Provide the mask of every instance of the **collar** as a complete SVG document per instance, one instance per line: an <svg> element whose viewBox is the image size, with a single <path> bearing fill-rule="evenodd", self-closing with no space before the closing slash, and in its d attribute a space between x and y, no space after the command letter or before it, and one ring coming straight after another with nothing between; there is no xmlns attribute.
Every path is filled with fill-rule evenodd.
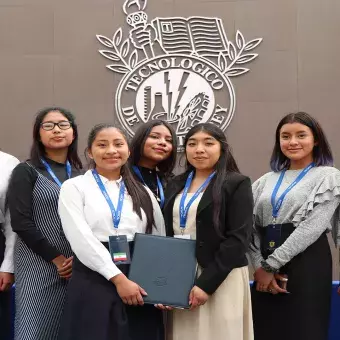
<svg viewBox="0 0 340 340"><path fill-rule="evenodd" d="M108 183L116 183L118 187L119 185L120 187L120 183L122 182L122 176L118 177L120 178L116 180L110 180L103 176L99 174L100 177L104 185Z"/></svg>
<svg viewBox="0 0 340 340"><path fill-rule="evenodd" d="M187 177L187 175L182 174L172 181L171 182L171 190L169 190L169 194L165 205L166 206L173 202L178 194L183 190ZM201 199L198 206L197 213L198 214L209 205L212 203L212 190L213 184L215 181L216 175L209 184L206 189L202 194Z"/></svg>
<svg viewBox="0 0 340 340"><path fill-rule="evenodd" d="M107 178L99 174L100 179L101 179L103 184L106 185L108 183L116 183L119 188L121 182L122 182L123 179L121 175L119 178L120 179L114 180L110 180ZM93 178L92 172L92 168L91 170L88 170L86 174L92 178Z"/></svg>

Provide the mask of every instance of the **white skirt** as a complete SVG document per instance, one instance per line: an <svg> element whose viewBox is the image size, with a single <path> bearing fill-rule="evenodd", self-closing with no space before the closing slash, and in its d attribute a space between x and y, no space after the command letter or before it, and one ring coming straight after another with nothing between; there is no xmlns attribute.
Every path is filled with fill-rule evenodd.
<svg viewBox="0 0 340 340"><path fill-rule="evenodd" d="M167 327L167 340L254 340L250 292L248 266L233 269L224 282L219 287L214 294L210 296L206 304L193 311L177 309L169 313Z"/></svg>

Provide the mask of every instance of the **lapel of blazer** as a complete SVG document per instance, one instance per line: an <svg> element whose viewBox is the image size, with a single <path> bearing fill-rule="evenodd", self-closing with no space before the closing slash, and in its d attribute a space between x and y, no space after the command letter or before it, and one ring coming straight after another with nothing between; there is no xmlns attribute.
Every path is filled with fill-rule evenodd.
<svg viewBox="0 0 340 340"><path fill-rule="evenodd" d="M215 180L212 180L204 192L198 206L197 212L197 216L199 214L212 203L212 189L214 181ZM167 199L166 206L170 204L171 204L172 207L176 196L182 191L185 185L186 178L180 181L179 181L175 184L173 189L169 195Z"/></svg>
<svg viewBox="0 0 340 340"><path fill-rule="evenodd" d="M184 188L185 182L185 178L184 180L178 181L174 181L173 186L168 194L166 198L166 203L164 207L164 211L168 205L173 206L173 205L175 198L180 191Z"/></svg>
<svg viewBox="0 0 340 340"><path fill-rule="evenodd" d="M197 213L197 215L201 214L203 210L209 206L211 203L212 205L212 189L214 181L215 180L212 180L204 192L198 206Z"/></svg>

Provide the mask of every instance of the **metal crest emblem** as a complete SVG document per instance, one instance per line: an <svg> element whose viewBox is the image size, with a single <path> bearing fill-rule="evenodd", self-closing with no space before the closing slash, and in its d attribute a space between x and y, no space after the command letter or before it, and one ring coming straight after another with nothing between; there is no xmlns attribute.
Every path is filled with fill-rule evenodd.
<svg viewBox="0 0 340 340"><path fill-rule="evenodd" d="M235 92L231 79L250 71L244 66L257 57L258 53L249 53L261 43L262 37L246 42L241 32L237 31L235 43L228 40L221 19L213 17L157 17L149 22L145 10L148 0L125 0L123 7L127 22L131 27L127 38L123 39L123 28L117 29L112 39L101 35L95 36L106 49L100 49L99 53L111 62L105 66L112 71L123 75L115 94L115 107L119 121L131 137L141 123L154 119L167 120L174 128L177 134L179 149L183 145L184 137L191 127L201 122L212 122L225 131L234 116L236 101Z"/></svg>

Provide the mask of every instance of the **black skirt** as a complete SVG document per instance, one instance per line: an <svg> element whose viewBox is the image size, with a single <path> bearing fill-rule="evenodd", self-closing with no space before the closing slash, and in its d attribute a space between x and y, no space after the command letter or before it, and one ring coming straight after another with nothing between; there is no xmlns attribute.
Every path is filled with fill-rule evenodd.
<svg viewBox="0 0 340 340"><path fill-rule="evenodd" d="M252 288L252 302L255 340L327 340L329 324L331 304L332 282L332 260L330 248L326 234L323 234L315 243L310 246L303 252L294 257L292 261L285 266L283 271L287 273L289 279L287 289L291 294L280 294L274 295L256 291L256 281Z"/></svg>
<svg viewBox="0 0 340 340"><path fill-rule="evenodd" d="M85 266L74 256L72 277L69 284L59 334L59 340L129 340L128 323L125 307L117 292L115 285L98 273L91 270Z"/></svg>
<svg viewBox="0 0 340 340"><path fill-rule="evenodd" d="M163 313L152 305L136 306L128 306L123 303L117 292L115 285L98 273L91 270L85 266L74 256L72 277L68 287L67 296L59 334L59 340L159 340L164 340L164 333ZM128 266L120 266L121 271L126 274L128 270Z"/></svg>

